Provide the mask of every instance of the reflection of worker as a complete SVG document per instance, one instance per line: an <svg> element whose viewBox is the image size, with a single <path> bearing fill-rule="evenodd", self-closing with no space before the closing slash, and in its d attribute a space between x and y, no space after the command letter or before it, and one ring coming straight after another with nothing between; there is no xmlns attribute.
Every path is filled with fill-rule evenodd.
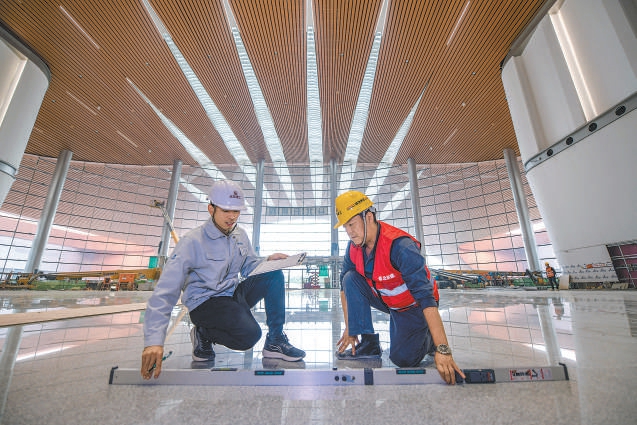
<svg viewBox="0 0 637 425"><path fill-rule="evenodd" d="M452 357L441 318L437 306L437 295L423 257L420 253L420 243L407 233L386 223L376 220L373 204L362 192L350 191L337 197L335 201L337 223L336 227L343 226L350 239L343 262L341 276L341 296L345 321L345 330L337 345L337 358L344 360L370 358L379 358L382 352L379 341L379 335L374 332L371 314L371 306L390 315L390 359L399 367L417 367L426 355L435 352L434 359L440 375L447 383L455 384L455 371L464 376Z"/></svg>
<svg viewBox="0 0 637 425"><path fill-rule="evenodd" d="M188 308L191 320L195 327L190 331L193 348L192 357L194 361L212 361L216 357L212 345L219 344L235 350L249 350L262 336L260 325L249 310L263 298L269 330L262 353L264 357L278 358L289 361L297 361L305 356L305 352L292 346L283 332L285 317L284 277L281 270L249 277L240 282L239 275L245 277L264 260L257 256L244 230L236 225L240 212L245 209L244 194L236 183L224 180L215 183L211 189L208 208L211 220L189 232L177 244L166 264L155 289L147 304L144 326L145 347L142 356L141 373L144 379L150 379L152 374L156 379L161 371L163 348L171 312L183 290L182 302ZM285 254L276 253L269 256L268 260L287 258Z"/></svg>
<svg viewBox="0 0 637 425"><path fill-rule="evenodd" d="M564 306L560 298L558 298L553 300L554 309L556 314L557 320L561 320L561 319L564 315L565 311L564 310Z"/></svg>
<svg viewBox="0 0 637 425"><path fill-rule="evenodd" d="M558 289L559 291L559 286L556 280L556 273L554 268L550 266L548 262L545 262L545 265L546 275L552 290Z"/></svg>

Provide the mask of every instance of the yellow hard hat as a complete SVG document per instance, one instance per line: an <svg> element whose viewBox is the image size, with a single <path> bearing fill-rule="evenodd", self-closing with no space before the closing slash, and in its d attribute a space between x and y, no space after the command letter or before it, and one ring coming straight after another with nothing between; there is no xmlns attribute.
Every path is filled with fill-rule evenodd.
<svg viewBox="0 0 637 425"><path fill-rule="evenodd" d="M339 195L335 200L336 219L337 217L338 222L333 228L337 228L348 222L352 218L358 214L362 213L373 205L373 202L364 194L358 191L352 190Z"/></svg>
<svg viewBox="0 0 637 425"><path fill-rule="evenodd" d="M549 264L549 262L545 262L545 265L548 266Z"/></svg>

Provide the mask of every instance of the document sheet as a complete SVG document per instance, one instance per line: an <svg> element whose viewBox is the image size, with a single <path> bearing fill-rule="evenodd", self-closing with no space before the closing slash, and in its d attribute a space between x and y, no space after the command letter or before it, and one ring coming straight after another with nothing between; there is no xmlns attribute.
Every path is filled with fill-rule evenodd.
<svg viewBox="0 0 637 425"><path fill-rule="evenodd" d="M294 266L302 264L305 258L306 254L305 252L289 256L284 259L265 261L259 264L248 276L252 276L272 271Z"/></svg>

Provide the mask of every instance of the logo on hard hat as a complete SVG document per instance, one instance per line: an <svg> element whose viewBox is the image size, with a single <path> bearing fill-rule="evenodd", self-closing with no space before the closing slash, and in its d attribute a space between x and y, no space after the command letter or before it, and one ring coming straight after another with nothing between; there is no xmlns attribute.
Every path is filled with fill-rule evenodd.
<svg viewBox="0 0 637 425"><path fill-rule="evenodd" d="M236 199L241 199L241 197L237 191L235 191L228 197Z"/></svg>
<svg viewBox="0 0 637 425"><path fill-rule="evenodd" d="M367 199L363 198L361 199L360 199L354 203L347 207L346 206L346 210L350 210L357 206L359 204L365 201Z"/></svg>

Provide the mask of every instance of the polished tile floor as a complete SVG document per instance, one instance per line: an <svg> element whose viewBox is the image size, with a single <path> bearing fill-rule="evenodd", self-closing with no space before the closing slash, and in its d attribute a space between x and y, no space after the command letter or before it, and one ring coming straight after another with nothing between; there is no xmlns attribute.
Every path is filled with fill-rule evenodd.
<svg viewBox="0 0 637 425"><path fill-rule="evenodd" d="M440 310L456 360L461 368L516 368L567 365L570 381L530 382L448 386L443 384L350 386L225 386L109 385L109 374L114 366L123 369L138 368L143 343L142 336L143 310L0 328L0 424L192 424L513 424L633 424L637 422L637 291L525 291L521 289L485 289L481 290L442 290ZM338 290L291 290L286 293L288 310L285 330L292 343L308 352L304 361L294 364L263 362L261 351L263 339L249 352L235 352L216 345L217 358L214 365L192 364L188 315L179 307L175 307L165 349L174 353L164 362L164 369L190 369L194 367L252 369L291 368L322 369L357 367L334 359L335 341L340 337L343 326ZM79 315L82 308L144 302L150 292L0 292L0 314L49 311L55 309L77 309ZM379 313L373 316L385 350L389 343L387 315ZM262 324L265 320L262 305L255 307L255 315ZM381 368L394 368L384 352Z"/></svg>

